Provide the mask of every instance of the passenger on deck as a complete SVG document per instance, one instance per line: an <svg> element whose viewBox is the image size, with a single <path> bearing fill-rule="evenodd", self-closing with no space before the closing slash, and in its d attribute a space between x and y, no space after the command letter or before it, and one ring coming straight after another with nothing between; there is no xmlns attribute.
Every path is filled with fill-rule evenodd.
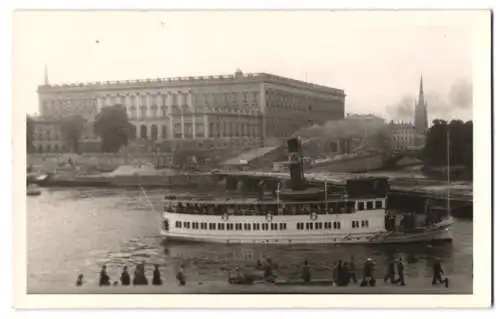
<svg viewBox="0 0 500 319"><path fill-rule="evenodd" d="M153 285L162 285L162 281L161 276L159 269L159 266L156 264L154 267L152 282Z"/></svg>
<svg viewBox="0 0 500 319"><path fill-rule="evenodd" d="M304 263L302 270L302 278L306 284L309 284L311 281L311 273L309 265L307 260L305 260Z"/></svg>
<svg viewBox="0 0 500 319"><path fill-rule="evenodd" d="M99 286L109 286L110 284L110 279L107 273L106 266L107 265L103 265L100 273Z"/></svg>
<svg viewBox="0 0 500 319"><path fill-rule="evenodd" d="M259 260L261 259L257 260L256 266L255 269L258 270L262 270L264 269L261 261Z"/></svg>
<svg viewBox="0 0 500 319"><path fill-rule="evenodd" d="M128 267L126 266L124 266L120 278L121 283L123 286L127 286L130 285L130 276L128 272Z"/></svg>
<svg viewBox="0 0 500 319"><path fill-rule="evenodd" d="M76 282L76 286L80 287L81 285L82 287L84 280L83 281L83 277L84 279L83 274L79 274Z"/></svg>

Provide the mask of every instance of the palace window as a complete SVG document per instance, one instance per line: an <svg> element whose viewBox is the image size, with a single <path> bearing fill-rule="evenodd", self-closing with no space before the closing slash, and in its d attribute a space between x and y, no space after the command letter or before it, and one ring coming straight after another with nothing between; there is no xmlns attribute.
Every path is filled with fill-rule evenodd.
<svg viewBox="0 0 500 319"><path fill-rule="evenodd" d="M365 203L363 202L358 202L358 210L362 211L363 210L365 209Z"/></svg>
<svg viewBox="0 0 500 319"><path fill-rule="evenodd" d="M222 223L218 223L218 225L217 229L220 230L224 230L224 224Z"/></svg>
<svg viewBox="0 0 500 319"><path fill-rule="evenodd" d="M181 228L182 226L182 222L180 221L176 221L175 226L177 228Z"/></svg>
<svg viewBox="0 0 500 319"><path fill-rule="evenodd" d="M206 222L202 222L200 225L201 227L199 228L206 230L207 228L207 223Z"/></svg>
<svg viewBox="0 0 500 319"><path fill-rule="evenodd" d="M235 229L238 230L242 230L242 224L240 223L236 223L235 225Z"/></svg>
<svg viewBox="0 0 500 319"><path fill-rule="evenodd" d="M185 228L189 229L190 227L190 222L184 222L183 224L184 228Z"/></svg>
<svg viewBox="0 0 500 319"><path fill-rule="evenodd" d="M303 230L304 228L304 223L297 223L296 228L297 226L297 230Z"/></svg>
<svg viewBox="0 0 500 319"><path fill-rule="evenodd" d="M373 206L373 202L372 201L368 201L370 202L367 202L367 210L372 210L374 205Z"/></svg>
<svg viewBox="0 0 500 319"><path fill-rule="evenodd" d="M259 230L260 228L260 224L258 223L254 223L253 226L253 230Z"/></svg>
<svg viewBox="0 0 500 319"><path fill-rule="evenodd" d="M216 223L209 223L209 229L211 230L215 230L216 228Z"/></svg>
<svg viewBox="0 0 500 319"><path fill-rule="evenodd" d="M383 205L382 206L382 201L375 201L375 208L377 209L381 209Z"/></svg>
<svg viewBox="0 0 500 319"><path fill-rule="evenodd" d="M262 230L265 231L269 230L269 224L265 223L267 224L262 224Z"/></svg>
<svg viewBox="0 0 500 319"><path fill-rule="evenodd" d="M271 223L271 230L277 230L278 228L278 224L276 223Z"/></svg>
<svg viewBox="0 0 500 319"><path fill-rule="evenodd" d="M228 223L227 225L226 223L226 230L228 230L232 231L233 229L233 224L232 223Z"/></svg>
<svg viewBox="0 0 500 319"><path fill-rule="evenodd" d="M280 223L279 226L280 224L279 228L280 226L280 230L286 230L287 228L287 224L285 223Z"/></svg>

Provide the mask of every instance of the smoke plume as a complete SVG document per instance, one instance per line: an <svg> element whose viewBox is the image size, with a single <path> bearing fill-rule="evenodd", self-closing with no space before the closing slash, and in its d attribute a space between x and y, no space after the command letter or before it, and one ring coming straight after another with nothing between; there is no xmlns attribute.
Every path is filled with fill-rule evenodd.
<svg viewBox="0 0 500 319"><path fill-rule="evenodd" d="M425 89L425 100L427 104L428 115L432 118L447 118L455 116L458 110L460 114L469 112L472 108L473 85L468 79L459 79L454 82L447 95L444 96L431 89ZM386 110L393 120L413 121L414 113L414 106L418 99L418 94L412 95L406 94L400 98L400 99L397 103L387 106Z"/></svg>

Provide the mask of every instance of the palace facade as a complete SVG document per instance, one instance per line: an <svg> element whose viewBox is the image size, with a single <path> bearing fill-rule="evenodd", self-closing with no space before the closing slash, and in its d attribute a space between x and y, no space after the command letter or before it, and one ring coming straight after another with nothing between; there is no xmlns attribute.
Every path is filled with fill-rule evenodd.
<svg viewBox="0 0 500 319"><path fill-rule="evenodd" d="M304 82L265 73L246 74L238 70L235 74L229 75L103 82L50 85L46 76L46 83L38 88L41 119L52 119L40 122L40 128L35 131L35 146L38 151L47 152L48 145L55 144L45 140L49 136L55 136L52 120L72 114L81 114L90 124L103 107L120 104L126 108L130 120L135 127L134 134L135 139L171 144L176 148L185 144L205 148L250 148L264 146L269 138L280 139L286 138L299 129L312 123L321 124L327 121L344 118L345 95L343 90ZM83 142L99 140L91 130L84 131Z"/></svg>

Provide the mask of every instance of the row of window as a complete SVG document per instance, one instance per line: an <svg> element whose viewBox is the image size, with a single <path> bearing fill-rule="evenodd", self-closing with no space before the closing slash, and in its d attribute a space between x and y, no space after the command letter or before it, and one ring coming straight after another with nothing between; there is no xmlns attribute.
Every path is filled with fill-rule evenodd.
<svg viewBox="0 0 500 319"><path fill-rule="evenodd" d="M175 226L176 228L193 229L198 229L207 230L205 229L214 230L226 230L230 231L235 230L253 230L257 231L262 230L262 231L275 230L287 230L287 223L224 223L212 223L202 222L176 221Z"/></svg>
<svg viewBox="0 0 500 319"><path fill-rule="evenodd" d="M369 210L377 209L381 209L382 207L382 201L374 201L376 202L371 201L367 201L365 202L359 202L357 203L357 207L358 211Z"/></svg>
<svg viewBox="0 0 500 319"><path fill-rule="evenodd" d="M360 228L360 225L361 225L361 228L367 228L369 227L368 220L363 220L362 219L361 224L360 223L359 221L352 221L352 228Z"/></svg>
<svg viewBox="0 0 500 319"><path fill-rule="evenodd" d="M263 230L261 231L276 230L287 230L287 223L216 223L180 221L176 221L175 226L176 228L210 230L226 230L230 231L235 230L245 230L247 231L252 230L256 231ZM295 225L297 230L310 230L333 229L341 229L341 222L337 221L333 222L299 222ZM358 221L352 221L352 228L361 228L369 228L368 220L362 220L361 223Z"/></svg>
<svg viewBox="0 0 500 319"><path fill-rule="evenodd" d="M340 229L341 227L341 223L337 221L335 222L323 222L325 223L319 222L312 222L304 223L300 222L296 224L297 230L309 230L318 229L316 230L323 229Z"/></svg>

